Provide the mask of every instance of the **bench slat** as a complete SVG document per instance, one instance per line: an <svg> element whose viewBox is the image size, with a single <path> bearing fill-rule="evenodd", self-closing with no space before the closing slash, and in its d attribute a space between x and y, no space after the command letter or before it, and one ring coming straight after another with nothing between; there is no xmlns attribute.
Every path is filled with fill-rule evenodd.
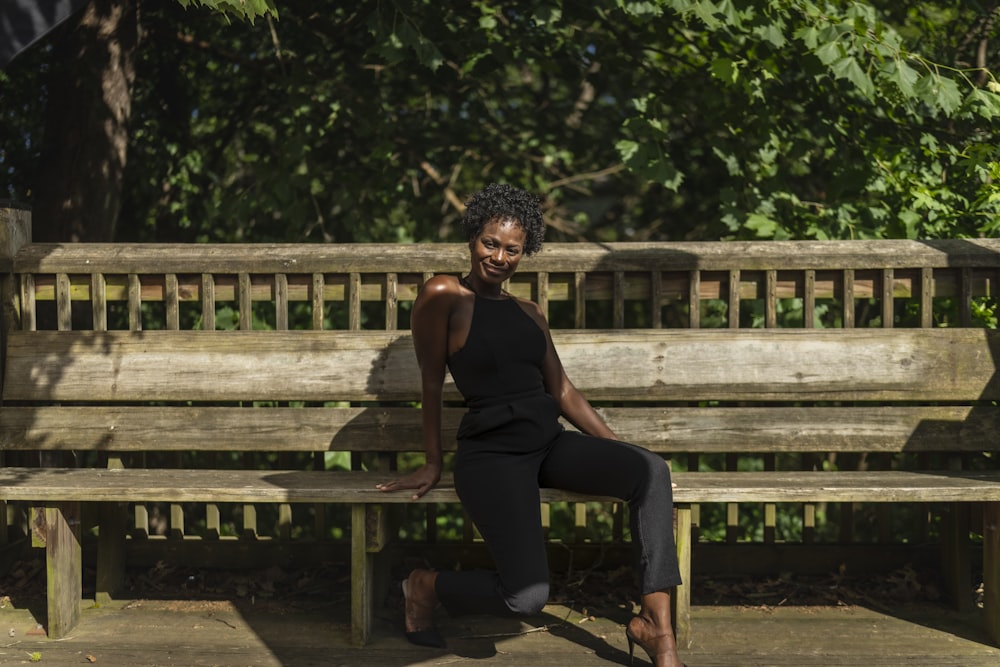
<svg viewBox="0 0 1000 667"><path fill-rule="evenodd" d="M384 473L295 471L130 469L121 470L91 469L0 468L0 499L38 502L61 501L127 501L274 503L411 503L408 492L386 494L374 489L376 483L393 478ZM854 471L848 472L782 472L674 473L676 503L741 502L959 502L1000 501L1000 471L978 472L949 472ZM458 502L451 475L445 475L438 487L423 497L422 502ZM541 501L594 501L602 498L554 490L543 490Z"/></svg>
<svg viewBox="0 0 1000 667"><path fill-rule="evenodd" d="M1000 388L993 359L1000 355L1000 332L982 329L701 330L631 330L557 330L553 335L569 375L591 400L656 401L683 400L924 401L1000 400ZM410 337L406 332L346 331L236 331L68 332L14 332L9 336L4 400L73 401L419 400L419 377ZM445 386L447 398L459 398L450 382Z"/></svg>
<svg viewBox="0 0 1000 667"><path fill-rule="evenodd" d="M558 272L727 270L736 265L743 270L802 270L982 266L996 267L1000 239L944 239L940 240L815 241L701 242L547 243L542 253L522 261L522 271ZM331 273L359 272L384 273L387 266L397 273L456 272L468 269L468 246L462 243L408 244L129 244L55 244L35 243L24 246L11 263L15 273L91 273L98 265L104 273L164 274L239 273L252 266L255 273Z"/></svg>
<svg viewBox="0 0 1000 667"><path fill-rule="evenodd" d="M81 451L249 451L307 452L324 451L423 451L420 411L410 407L268 408L113 406L57 406L23 407L5 406L0 413L0 450L71 449ZM993 406L771 407L701 408L665 407L600 408L602 413L620 438L659 452L850 452L987 451L995 448L996 433L1000 431L1000 412ZM443 414L443 445L454 450L456 433L465 408L446 408Z"/></svg>

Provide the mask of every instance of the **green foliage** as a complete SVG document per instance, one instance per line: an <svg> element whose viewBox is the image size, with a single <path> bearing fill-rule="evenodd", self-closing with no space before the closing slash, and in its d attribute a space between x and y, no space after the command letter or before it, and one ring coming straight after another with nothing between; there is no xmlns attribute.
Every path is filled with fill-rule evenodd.
<svg viewBox="0 0 1000 667"><path fill-rule="evenodd" d="M462 199L489 180L511 181L544 193L551 240L650 240L925 237L993 235L1000 225L1000 159L996 142L1000 87L994 75L998 26L975 3L775 0L655 0L584 3L508 2L432 3L428 0L285 3L278 21L273 2L183 0L145 8L134 94L121 240L388 242L455 240ZM33 180L45 173L40 154L47 54L44 45L16 60L0 80L3 196L31 201ZM215 20L206 20L181 6L215 10ZM267 21L225 20L227 16L266 17ZM977 61L980 42L989 45L983 62Z"/></svg>
<svg viewBox="0 0 1000 667"><path fill-rule="evenodd" d="M277 9L273 0L177 0L182 7L201 6L219 12L226 16L231 16L241 19L247 20L252 24L256 18L264 16L272 16L277 17Z"/></svg>

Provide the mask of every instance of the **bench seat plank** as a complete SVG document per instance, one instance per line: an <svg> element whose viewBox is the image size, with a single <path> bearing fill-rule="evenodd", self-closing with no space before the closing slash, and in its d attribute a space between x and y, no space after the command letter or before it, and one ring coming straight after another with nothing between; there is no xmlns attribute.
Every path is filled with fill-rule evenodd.
<svg viewBox="0 0 1000 667"><path fill-rule="evenodd" d="M0 468L0 499L40 502L68 501L129 501L271 503L411 503L407 492L385 494L374 489L376 483L393 478L384 473L358 472L228 470ZM772 472L674 473L676 503L735 502L1000 502L1000 471L927 472L881 471L812 472L780 471ZM440 485L423 497L422 502L458 502L451 475L444 475ZM542 501L594 501L602 498L554 490L543 490Z"/></svg>

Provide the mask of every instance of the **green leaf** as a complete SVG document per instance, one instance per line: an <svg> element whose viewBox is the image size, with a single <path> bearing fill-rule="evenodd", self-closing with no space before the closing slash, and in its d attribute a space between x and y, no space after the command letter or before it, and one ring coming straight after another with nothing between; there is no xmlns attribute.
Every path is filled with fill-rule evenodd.
<svg viewBox="0 0 1000 667"><path fill-rule="evenodd" d="M888 77L905 97L910 98L916 96L915 87L919 79L919 73L901 60L892 60L888 66Z"/></svg>
<svg viewBox="0 0 1000 667"><path fill-rule="evenodd" d="M837 41L830 41L814 49L814 53L824 65L829 66L844 58L845 52L841 44Z"/></svg>
<svg viewBox="0 0 1000 667"><path fill-rule="evenodd" d="M749 229L755 232L757 237L764 238L770 238L774 237L779 227L778 223L769 217L756 213L750 213L744 226Z"/></svg>
<svg viewBox="0 0 1000 667"><path fill-rule="evenodd" d="M871 79L867 74L860 66L855 58L851 57L845 57L833 63L831 69L838 78L846 79L856 86L864 95L870 99L874 98L875 94L875 87Z"/></svg>
<svg viewBox="0 0 1000 667"><path fill-rule="evenodd" d="M1000 95L991 91L975 88L970 91L969 100L983 118L992 119L1000 117Z"/></svg>
<svg viewBox="0 0 1000 667"><path fill-rule="evenodd" d="M739 66L735 62L728 58L719 58L712 61L710 68L713 75L728 84L736 83L739 75Z"/></svg>
<svg viewBox="0 0 1000 667"><path fill-rule="evenodd" d="M795 38L803 42L809 50L814 51L817 49L819 42L819 33L818 29L812 26L806 26L796 30L793 34Z"/></svg>

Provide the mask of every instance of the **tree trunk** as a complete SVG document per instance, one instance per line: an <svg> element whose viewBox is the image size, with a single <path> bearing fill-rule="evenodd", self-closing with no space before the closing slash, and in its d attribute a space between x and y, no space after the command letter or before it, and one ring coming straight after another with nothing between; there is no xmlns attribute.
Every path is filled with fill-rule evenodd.
<svg viewBox="0 0 1000 667"><path fill-rule="evenodd" d="M36 178L33 201L34 241L56 242L112 240L121 204L137 46L139 33L136 0L92 0L81 13L80 18L54 44L48 94L46 125L39 173Z"/></svg>

